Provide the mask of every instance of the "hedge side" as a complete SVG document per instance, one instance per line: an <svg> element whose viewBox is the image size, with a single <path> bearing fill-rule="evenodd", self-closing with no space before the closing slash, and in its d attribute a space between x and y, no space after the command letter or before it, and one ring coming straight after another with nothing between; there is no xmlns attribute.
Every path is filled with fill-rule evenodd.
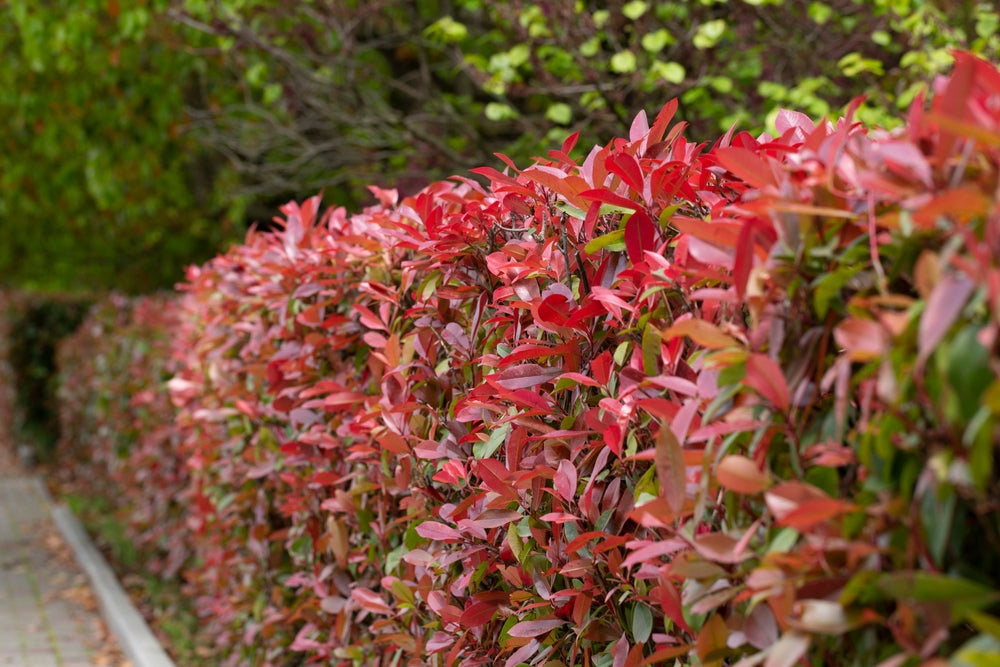
<svg viewBox="0 0 1000 667"><path fill-rule="evenodd" d="M478 169L488 186L460 177L399 201L394 192L371 188L380 203L357 214L320 206L319 197L285 206L276 233L251 233L244 244L190 272L176 304L150 311L176 313L176 321L152 328L175 337L171 358L162 346L124 367L136 383L123 413L102 406L86 388L114 383L94 349L137 346L135 320L120 337L80 338L63 347L68 385L81 388L66 424L92 417L98 431L121 432L139 424L136 441L95 440L95 456L122 475L138 539L149 542L147 523L161 526L159 550L184 555L184 580L225 663L549 665L738 664L979 664L1000 657L998 477L994 465L1000 409L1000 208L1000 71L962 53L951 77L937 81L931 106L915 101L903 131L866 130L848 116L833 124L786 111L777 118L778 138L731 132L710 146L685 140L670 103L651 122L641 113L625 136L574 159L574 138L528 168ZM147 403L158 407L144 422L130 409Z"/></svg>
<svg viewBox="0 0 1000 667"><path fill-rule="evenodd" d="M59 341L72 333L79 325L93 300L90 295L25 291L2 291L0 295L0 380L3 384L0 412L9 443L20 448L25 456L34 460L50 460L58 439L58 410L55 350Z"/></svg>

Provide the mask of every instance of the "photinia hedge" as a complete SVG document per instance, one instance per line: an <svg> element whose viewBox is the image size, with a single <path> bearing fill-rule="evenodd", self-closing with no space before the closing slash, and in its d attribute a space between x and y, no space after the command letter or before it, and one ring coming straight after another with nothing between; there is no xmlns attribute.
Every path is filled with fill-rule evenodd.
<svg viewBox="0 0 1000 667"><path fill-rule="evenodd" d="M165 386L148 373L127 400L129 406L173 404L156 423L79 399L75 409L112 431L139 424L134 441L102 456L120 470L138 512L137 540L160 524L156 547L184 556L183 579L225 664L487 665L832 664L989 664L1000 657L1000 523L997 519L1000 295L1000 72L984 61L958 53L953 74L936 82L932 103L914 102L903 129L889 134L843 118L834 123L783 111L775 138L731 131L711 145L688 141L670 103L651 121L640 113L627 136L574 158L574 138L526 168L476 169L477 176L433 184L412 198L372 187L378 203L357 214L321 206L319 197L285 206L273 232L250 232L245 243L188 274L163 326L175 344L153 365L176 373ZM106 381L79 338L63 348L78 368L66 378L71 387Z"/></svg>

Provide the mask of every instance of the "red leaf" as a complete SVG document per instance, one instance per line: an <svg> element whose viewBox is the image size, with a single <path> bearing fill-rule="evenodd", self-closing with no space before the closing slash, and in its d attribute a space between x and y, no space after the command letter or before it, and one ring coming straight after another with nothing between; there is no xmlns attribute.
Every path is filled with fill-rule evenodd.
<svg viewBox="0 0 1000 667"><path fill-rule="evenodd" d="M648 140L650 144L655 144L661 140L679 105L678 99L674 98L666 103L661 109L656 118L648 136Z"/></svg>
<svg viewBox="0 0 1000 667"><path fill-rule="evenodd" d="M500 601L494 602L474 601L462 612L460 623L466 627L478 627L487 624L493 617L501 605Z"/></svg>
<svg viewBox="0 0 1000 667"><path fill-rule="evenodd" d="M769 161L758 156L748 149L735 147L718 148L714 153L720 164L739 178L751 186L762 189L768 186L775 186L776 182Z"/></svg>
<svg viewBox="0 0 1000 667"><path fill-rule="evenodd" d="M787 412L790 406L790 395L785 378L779 365L772 359L766 355L754 353L748 356L746 363L746 375L744 382L759 393L763 397L783 412Z"/></svg>
<svg viewBox="0 0 1000 667"><path fill-rule="evenodd" d="M643 253L648 250L653 252L656 248L657 225L643 210L636 210L626 222L624 238L628 255L633 264L643 263Z"/></svg>
<svg viewBox="0 0 1000 667"><path fill-rule="evenodd" d="M676 515L680 513L686 496L686 473L682 446L669 426L663 425L659 431L656 441L655 465L660 483L660 493L666 501L672 513Z"/></svg>
<svg viewBox="0 0 1000 667"><path fill-rule="evenodd" d="M617 194L605 188L584 190L579 195L586 200L595 201L608 204L613 206L637 211L641 209L641 205L632 200Z"/></svg>
<svg viewBox="0 0 1000 667"><path fill-rule="evenodd" d="M746 292L746 289L754 258L753 227L752 223L748 222L740 230L737 241L733 269L733 282L738 298L742 300Z"/></svg>
<svg viewBox="0 0 1000 667"><path fill-rule="evenodd" d="M513 637L519 637L526 638L535 637L547 633L556 628L564 625L566 621L555 619L544 619L538 620L522 621L516 624L509 629L508 634Z"/></svg>
<svg viewBox="0 0 1000 667"><path fill-rule="evenodd" d="M605 165L609 172L617 175L636 193L641 197L643 196L643 178L641 168L638 161L635 157L626 153L615 153L607 158Z"/></svg>
<svg viewBox="0 0 1000 667"><path fill-rule="evenodd" d="M661 576L659 585L657 588L658 594L658 600L665 616L681 629L691 635L694 634L684 617L682 602L681 596L672 582L665 577Z"/></svg>

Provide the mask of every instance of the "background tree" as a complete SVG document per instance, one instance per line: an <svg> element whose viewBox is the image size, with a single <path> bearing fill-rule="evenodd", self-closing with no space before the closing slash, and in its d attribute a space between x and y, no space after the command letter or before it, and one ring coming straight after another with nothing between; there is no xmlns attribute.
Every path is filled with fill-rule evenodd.
<svg viewBox="0 0 1000 667"><path fill-rule="evenodd" d="M0 223L5 227L0 262L4 282L39 286L114 285L140 290L174 282L183 264L207 258L241 231L246 219L269 221L279 203L324 189L327 199L351 206L367 200L369 182L413 191L424 183L483 164L497 164L492 152L506 153L520 163L563 138L569 127L582 128L582 146L623 133L638 108L657 109L676 96L692 137L711 136L733 124L760 132L748 119L772 118L781 105L833 116L846 101L866 90L873 92L860 117L869 122L890 122L887 109L908 105L929 75L947 70L952 46L996 58L1000 48L997 13L988 3L969 0L837 0L802 2L775 0L699 0L695 2L524 0L496 3L479 0L135 0L48 1L8 0L0 6L0 46L7 64L0 76Z"/></svg>

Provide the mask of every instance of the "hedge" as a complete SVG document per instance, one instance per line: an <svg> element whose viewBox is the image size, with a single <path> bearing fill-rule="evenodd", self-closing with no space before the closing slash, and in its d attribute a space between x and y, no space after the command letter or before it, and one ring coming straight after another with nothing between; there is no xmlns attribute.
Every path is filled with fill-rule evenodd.
<svg viewBox="0 0 1000 667"><path fill-rule="evenodd" d="M224 664L634 665L989 664L1000 655L997 422L1000 406L1000 210L997 205L1000 73L986 61L959 52L953 74L934 83L933 101L915 100L903 129L889 133L853 121L854 106L836 123L782 111L776 137L731 131L710 145L686 140L671 102L651 120L640 112L628 134L574 158L575 136L528 167L481 168L406 198L372 187L378 203L354 215L311 199L285 206L275 226L189 273L175 300L128 306L120 336L82 334L61 349L67 368L63 422L136 437L82 438L120 485L111 492L131 508L135 538L180 573ZM91 388L113 386L123 372L131 389L108 408ZM108 348L133 350L125 365L100 364ZM152 347L140 311L164 318Z"/></svg>

